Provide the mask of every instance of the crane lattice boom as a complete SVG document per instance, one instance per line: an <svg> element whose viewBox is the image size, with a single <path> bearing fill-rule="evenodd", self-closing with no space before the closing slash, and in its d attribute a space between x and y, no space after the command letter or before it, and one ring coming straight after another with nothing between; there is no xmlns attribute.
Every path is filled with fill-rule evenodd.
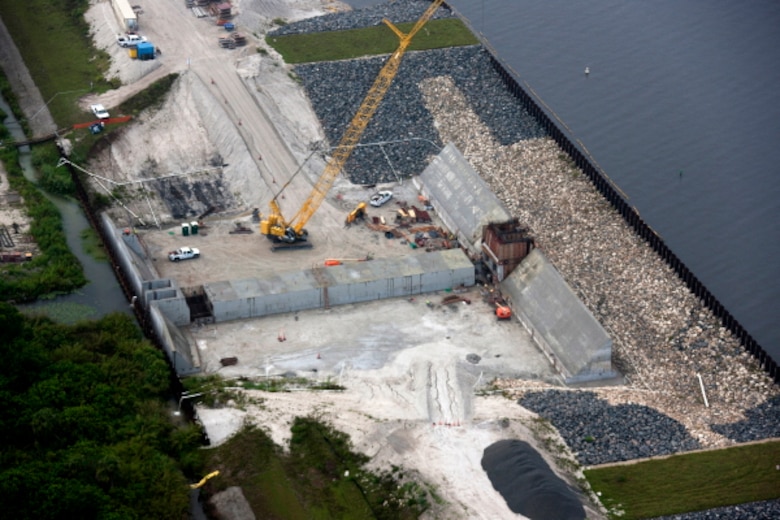
<svg viewBox="0 0 780 520"><path fill-rule="evenodd" d="M284 219L275 197L271 202L271 214L266 222L261 223L261 231L265 234L287 242L292 242L306 239L305 225L321 204L353 151L384 97L397 73L404 54L412 39L431 17L444 0L435 0L417 21L409 33L405 34L387 20L382 20L400 39L399 46L383 66L330 158L323 173L316 183L310 195L298 212L289 222Z"/></svg>

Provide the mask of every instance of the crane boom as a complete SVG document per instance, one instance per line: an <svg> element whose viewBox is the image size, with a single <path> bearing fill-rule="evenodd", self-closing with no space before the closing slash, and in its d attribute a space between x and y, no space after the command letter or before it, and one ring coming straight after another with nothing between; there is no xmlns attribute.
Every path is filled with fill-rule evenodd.
<svg viewBox="0 0 780 520"><path fill-rule="evenodd" d="M318 209L359 141L364 131L374 115L397 73L403 56L412 39L432 16L444 0L434 0L417 21L410 32L405 34L386 19L382 20L399 38L400 42L398 47L383 66L331 156L322 175L318 179L310 195L296 214L289 222L282 216L276 197L270 203L271 213L266 221L261 222L261 232L272 238L285 242L293 242L306 240L307 234L304 227L311 217Z"/></svg>

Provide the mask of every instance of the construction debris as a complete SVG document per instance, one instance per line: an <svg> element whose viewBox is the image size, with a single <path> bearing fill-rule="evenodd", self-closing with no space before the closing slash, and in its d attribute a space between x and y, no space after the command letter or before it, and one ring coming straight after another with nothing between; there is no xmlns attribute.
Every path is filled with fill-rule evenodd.
<svg viewBox="0 0 780 520"><path fill-rule="evenodd" d="M470 305L472 301L468 298L457 294L451 294L443 298L441 304L446 305L453 304L462 302Z"/></svg>
<svg viewBox="0 0 780 520"><path fill-rule="evenodd" d="M252 234L253 230L252 229L247 227L241 222L235 222L235 229L229 231L229 234Z"/></svg>

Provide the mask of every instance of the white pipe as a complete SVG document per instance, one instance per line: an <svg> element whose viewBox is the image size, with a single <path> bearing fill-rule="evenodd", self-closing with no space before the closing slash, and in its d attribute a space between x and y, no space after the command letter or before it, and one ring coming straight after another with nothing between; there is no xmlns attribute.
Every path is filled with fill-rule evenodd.
<svg viewBox="0 0 780 520"><path fill-rule="evenodd" d="M696 375L699 381L700 385L701 392L704 400L705 407L709 407L708 401L705 390L703 385L703 381L701 376L698 372Z"/></svg>

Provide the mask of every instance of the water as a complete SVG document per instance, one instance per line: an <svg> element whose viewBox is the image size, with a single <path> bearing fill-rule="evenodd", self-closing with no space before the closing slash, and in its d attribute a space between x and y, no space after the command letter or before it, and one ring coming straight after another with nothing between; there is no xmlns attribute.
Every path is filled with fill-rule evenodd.
<svg viewBox="0 0 780 520"><path fill-rule="evenodd" d="M780 160L780 3L773 0L655 0L651 2L592 0L588 2L511 0L449 0L450 4L468 19L476 32L481 32L525 87L530 87L565 124L573 141L579 140L606 174L619 186L642 216L775 360L780 360L780 328L775 324L780 293L780 176L776 174ZM370 0L348 1L354 7L379 4Z"/></svg>
<svg viewBox="0 0 780 520"><path fill-rule="evenodd" d="M35 309L52 315L69 322L78 319L97 319L113 312L119 312L133 315L109 262L96 260L85 251L81 233L90 227L89 223L78 204L75 200L50 194L44 193L57 207L62 217L62 223L69 248L78 259L82 265L88 284L71 294L60 296L53 300L19 306L25 309ZM23 147L20 151L20 164L28 180L36 182L35 171L32 167L29 147ZM15 139L22 140L26 137L12 115L4 123L9 129ZM7 114L11 114L11 110L0 96L0 108ZM63 309L69 310L66 314L61 313ZM77 315L72 316L74 309Z"/></svg>

